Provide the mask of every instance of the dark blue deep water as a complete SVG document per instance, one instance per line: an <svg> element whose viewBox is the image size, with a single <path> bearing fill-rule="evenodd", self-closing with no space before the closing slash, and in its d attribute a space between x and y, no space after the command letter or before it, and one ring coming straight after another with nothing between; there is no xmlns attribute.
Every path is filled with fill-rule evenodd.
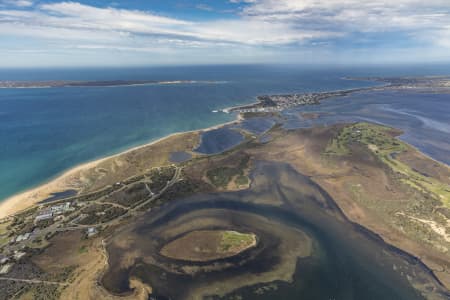
<svg viewBox="0 0 450 300"><path fill-rule="evenodd" d="M232 120L235 116L211 111L230 106L252 102L257 95L268 93L306 92L353 88L373 84L368 82L343 80L343 76L366 76L429 75L445 74L449 68L444 66L383 68L328 68L242 65L238 66L212 66L127 69L17 70L0 70L0 80L197 80L220 81L214 84L153 85L148 86L20 89L0 89L0 200L46 181L77 164L122 151L132 146L139 145L175 132L204 128ZM395 110L407 110L409 102L398 100L389 107ZM450 112L439 110L430 111L426 118L432 120L435 112L449 116ZM443 97L432 102L437 105L448 98ZM403 118L411 112L405 111ZM443 123L449 127L448 120Z"/></svg>

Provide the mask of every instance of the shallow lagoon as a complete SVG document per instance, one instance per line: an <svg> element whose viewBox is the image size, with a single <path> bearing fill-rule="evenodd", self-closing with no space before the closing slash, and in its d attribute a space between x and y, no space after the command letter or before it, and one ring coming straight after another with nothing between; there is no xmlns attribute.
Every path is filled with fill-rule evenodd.
<svg viewBox="0 0 450 300"><path fill-rule="evenodd" d="M215 154L223 152L232 148L244 141L244 137L239 131L232 129L228 127L225 127L207 131L201 134L201 141L199 147L195 149L195 151L204 154Z"/></svg>
<svg viewBox="0 0 450 300"><path fill-rule="evenodd" d="M215 81L215 84L196 83L192 84L72 88L0 89L0 187L0 201L23 190L42 183L70 168L82 163L120 152L134 146L140 145L176 132L201 129L231 121L235 116L231 114L215 113L211 111L255 101L255 97L261 94L329 90L366 86L371 83L366 82L343 80L343 76L355 75L355 69L292 68L283 66L200 66L159 68L79 69L0 70L0 80L79 80L83 81L96 80L182 80Z"/></svg>
<svg viewBox="0 0 450 300"><path fill-rule="evenodd" d="M0 80L115 80L119 79L136 80L205 80L221 82L217 84L189 84L154 86L33 89L0 89L0 171L0 200L31 187L42 183L78 164L122 151L133 146L139 145L175 132L205 128L232 120L234 115L211 112L231 106L254 102L257 95L270 94L312 92L355 88L380 84L371 82L346 80L342 77L393 76L415 76L448 74L448 66L397 66L373 68L333 68L261 65L245 66L206 66L162 68L104 69L0 70ZM431 114L426 118L434 120L434 114L449 115L448 98L438 96L434 99L423 103ZM431 155L443 156L442 150L434 150L440 142L438 135L421 147L420 135L411 138L403 136ZM387 99L382 104L396 103L394 109L408 109L418 101L400 97L396 99ZM352 112L351 107L333 109L331 104L331 111ZM343 101L336 101L337 106L344 105ZM371 103L362 98L362 105ZM412 118L404 114L402 118Z"/></svg>
<svg viewBox="0 0 450 300"><path fill-rule="evenodd" d="M296 172L286 164L260 162L253 173L254 183L250 190L230 193L201 195L169 203L157 211L150 212L133 228L118 235L108 247L111 268L102 281L107 288L114 288L116 292L126 292L128 276L136 276L153 287L156 294L175 299L189 299L202 295L215 296L211 291L226 291L237 277L240 283L253 280L255 274L261 278L272 272L287 275L292 270L294 277L292 282L276 280L261 284L253 283L224 297L229 300L241 295L246 299L299 299L369 299L404 300L425 299L411 284L419 286L438 299L448 299L449 295L444 293L434 278L418 261L404 253L387 245L377 237L361 227L347 221L330 197L306 177ZM228 269L197 273L193 275L177 274L176 270L184 264L161 261L156 252L166 241L167 237L199 229L215 228L226 223L233 228L253 231L263 238L261 251L228 261L233 266ZM280 262L296 253L295 246L289 243L294 241L283 234L289 231L305 232L313 241L314 251L311 255L298 258L291 269ZM144 255L130 264L130 257L127 252L128 247L133 250L140 249ZM134 236L132 246L121 243L125 236ZM271 227L264 226L262 219L271 222ZM127 267L119 268L125 260ZM260 202L264 198L273 202ZM262 228L271 228L267 231L261 232Z"/></svg>
<svg viewBox="0 0 450 300"><path fill-rule="evenodd" d="M300 107L284 112L286 119L285 128L295 128L322 125L328 125L341 122L365 121L378 123L401 129L404 133L400 138L416 147L433 158L450 165L450 125L449 121L450 111L450 94L441 94L406 91L382 91L378 92L369 92L355 93L345 97L325 100L320 105ZM316 118L303 118L300 113L312 113L313 111L318 113Z"/></svg>
<svg viewBox="0 0 450 300"><path fill-rule="evenodd" d="M274 126L276 123L277 118L265 117L254 117L252 118L246 119L241 122L236 128L244 129L245 130L255 135L260 135L264 133Z"/></svg>

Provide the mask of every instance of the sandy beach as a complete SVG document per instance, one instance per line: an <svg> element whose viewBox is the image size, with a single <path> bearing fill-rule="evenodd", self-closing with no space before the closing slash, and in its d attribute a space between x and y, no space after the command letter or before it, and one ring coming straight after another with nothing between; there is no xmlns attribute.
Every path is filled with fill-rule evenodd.
<svg viewBox="0 0 450 300"><path fill-rule="evenodd" d="M99 166L102 163L125 155L157 144L163 141L183 134L190 133L199 132L199 133L217 129L227 125L237 124L242 121L242 117L238 114L235 120L228 122L216 125L203 129L181 132L174 133L142 145L136 146L119 153L109 156L81 164L70 169L53 179L43 184L12 196L0 202L0 219L17 213L24 210L49 197L54 193L61 192L71 189L79 191L83 186L83 178L85 174Z"/></svg>

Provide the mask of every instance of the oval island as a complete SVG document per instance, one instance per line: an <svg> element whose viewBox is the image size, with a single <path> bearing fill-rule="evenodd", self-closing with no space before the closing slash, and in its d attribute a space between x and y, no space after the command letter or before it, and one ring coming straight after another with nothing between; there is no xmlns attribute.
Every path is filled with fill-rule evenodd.
<svg viewBox="0 0 450 300"><path fill-rule="evenodd" d="M204 262L227 258L237 255L257 245L257 236L252 233L244 233L228 230L196 230L188 233L168 243L161 249L160 254L164 256L172 259L196 262Z"/></svg>

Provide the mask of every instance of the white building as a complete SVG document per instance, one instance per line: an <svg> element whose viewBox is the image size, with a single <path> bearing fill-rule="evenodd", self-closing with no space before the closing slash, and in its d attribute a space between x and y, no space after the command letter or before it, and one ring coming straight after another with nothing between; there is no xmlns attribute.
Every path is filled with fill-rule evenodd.
<svg viewBox="0 0 450 300"><path fill-rule="evenodd" d="M4 266L0 267L0 274L3 275L8 273L11 269L13 265L14 264L5 264L7 265L2 265Z"/></svg>
<svg viewBox="0 0 450 300"><path fill-rule="evenodd" d="M49 211L45 211L43 212L37 216L36 215L35 221L36 223L40 221L51 219L53 216L53 212Z"/></svg>
<svg viewBox="0 0 450 300"><path fill-rule="evenodd" d="M24 241L28 239L29 239L29 238L31 234L32 233L25 233L25 234L17 236L16 240L14 241L19 242Z"/></svg>
<svg viewBox="0 0 450 300"><path fill-rule="evenodd" d="M96 235L98 231L97 230L95 227L91 227L87 229L87 233L88 237L90 237Z"/></svg>

